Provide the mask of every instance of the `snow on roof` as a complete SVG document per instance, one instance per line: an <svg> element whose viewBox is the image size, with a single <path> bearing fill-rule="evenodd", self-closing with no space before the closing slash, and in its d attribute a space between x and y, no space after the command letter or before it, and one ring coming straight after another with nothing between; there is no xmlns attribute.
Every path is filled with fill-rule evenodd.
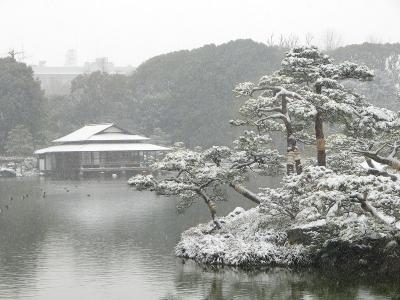
<svg viewBox="0 0 400 300"><path fill-rule="evenodd" d="M114 125L112 123L108 123L106 124L93 124L87 125L67 135L57 139L52 142L67 142L84 141L91 137L92 136Z"/></svg>
<svg viewBox="0 0 400 300"><path fill-rule="evenodd" d="M147 140L148 138L141 136L132 134L123 129L119 128L112 123L107 123L103 124L93 124L87 125L67 135L52 141L55 142L70 142L93 141L110 141L114 140L119 141L123 140L130 141ZM103 132L111 128L119 132Z"/></svg>
<svg viewBox="0 0 400 300"><path fill-rule="evenodd" d="M68 144L53 146L46 148L40 149L35 151L34 154L39 154L59 152L80 152L97 151L101 152L106 151L168 151L171 149L169 148L151 144L137 143L122 143L118 144L114 143L110 144L111 143L94 143L92 144Z"/></svg>
<svg viewBox="0 0 400 300"><path fill-rule="evenodd" d="M145 140L149 140L149 138L138 135L129 134L123 133L99 133L101 134L96 134L87 139L87 140L92 141L132 141Z"/></svg>

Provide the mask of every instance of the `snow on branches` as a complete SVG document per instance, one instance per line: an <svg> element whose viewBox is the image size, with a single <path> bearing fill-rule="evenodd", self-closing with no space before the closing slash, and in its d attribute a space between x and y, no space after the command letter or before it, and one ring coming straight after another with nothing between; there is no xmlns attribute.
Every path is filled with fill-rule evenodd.
<svg viewBox="0 0 400 300"><path fill-rule="evenodd" d="M389 173L389 171L378 166L382 165L396 170L400 170L400 162L397 156L400 142L400 119L398 113L385 109L367 104L358 108L357 112L353 118L349 121L344 129L343 134L336 134L329 138L328 144L330 153L336 156L344 154L350 157L364 157L368 167L367 172L378 175L389 177L393 180L397 180L397 175Z"/></svg>
<svg viewBox="0 0 400 300"><path fill-rule="evenodd" d="M288 174L294 171L293 165L300 164L299 149L296 142L296 137L304 135L314 126L318 165L326 166L325 141L323 122L338 123L345 126L352 124L352 119L356 116L365 113L361 108L368 106L362 97L353 92L346 90L339 80L350 79L371 80L374 73L364 66L348 62L334 64L332 59L315 47L298 47L287 52L281 64L281 69L270 76L263 76L257 84L247 82L239 84L235 87L234 92L237 96L244 96L248 98L239 111L243 119L231 121L231 124L238 126L254 126L259 132L280 131L285 132L288 146L287 159L287 166ZM301 166L295 172L301 174Z"/></svg>
<svg viewBox="0 0 400 300"><path fill-rule="evenodd" d="M183 210L199 199L204 200L217 227L221 226L216 218L216 201L223 199L222 186L228 185L253 202L260 203L258 197L240 184L247 179L247 173L252 172L265 175L274 175L282 172L282 158L276 150L272 149L270 144L271 138L267 135L258 135L251 131L247 131L234 142L233 149L223 146L214 146L203 151L199 151L180 148L168 154L161 160L154 164L153 168L161 174L157 179L150 175L136 175L127 182L139 190L150 190L166 196L176 196L181 199L177 207Z"/></svg>
<svg viewBox="0 0 400 300"><path fill-rule="evenodd" d="M337 80L350 79L367 80L371 80L375 74L365 66L356 64L348 61L338 64L334 64L332 59L327 55L323 53L316 47L311 47L297 47L287 52L282 62L282 68L279 73L293 78L299 83L316 84L320 84L322 80L331 79L331 83Z"/></svg>
<svg viewBox="0 0 400 300"><path fill-rule="evenodd" d="M382 176L351 174L338 174L324 167L307 167L301 175L286 176L283 180L282 187L276 189L264 188L261 196L264 200L261 205L265 211L273 215L286 216L291 226L301 226L314 221L323 220L340 229L340 235L349 234L354 224L367 218L369 226L400 230L400 184Z"/></svg>
<svg viewBox="0 0 400 300"><path fill-rule="evenodd" d="M400 121L398 113L392 111L384 108L380 108L370 105L366 105L359 108L357 116L353 119L351 124L347 128L347 133L354 136L369 138L377 137L380 134L389 134L394 131L400 129Z"/></svg>
<svg viewBox="0 0 400 300"><path fill-rule="evenodd" d="M281 75L292 77L297 84L310 87L308 99L313 103L317 112L314 119L315 134L317 149L317 155L318 165L326 166L325 141L323 126L324 121L344 123L355 114L357 106L351 103L355 95L354 93L345 90L338 80L351 79L356 79L364 81L371 80L374 74L365 66L355 64L350 62L346 62L339 64L334 64L332 59L328 56L319 51L316 47L298 47L287 52L282 62L282 68L277 72ZM322 92L327 89L332 92ZM331 91L340 91L339 94Z"/></svg>
<svg viewBox="0 0 400 300"><path fill-rule="evenodd" d="M220 230L211 232L209 224L201 224L184 232L175 250L177 256L189 258L208 264L220 264L249 267L272 266L306 266L312 264L313 257L331 241L357 242L368 236L389 237L400 228L398 207L400 203L400 185L382 177L370 176L339 175L324 167L310 167L305 169L301 175L291 175L285 177L281 188L273 189L264 189L260 195L263 201L259 206L246 211L239 208L220 220L224 225Z"/></svg>

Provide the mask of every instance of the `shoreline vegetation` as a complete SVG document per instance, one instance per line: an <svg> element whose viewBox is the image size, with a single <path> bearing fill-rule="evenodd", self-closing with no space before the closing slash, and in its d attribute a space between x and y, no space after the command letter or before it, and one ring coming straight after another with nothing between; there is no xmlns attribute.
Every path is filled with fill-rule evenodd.
<svg viewBox="0 0 400 300"><path fill-rule="evenodd" d="M366 66L350 62L334 63L332 59L315 47L299 47L286 52L279 69L272 74L263 76L256 83L246 82L238 84L233 91L236 96L242 99L238 118L230 121L231 125L245 130L228 146L213 146L207 149L188 149L179 144L153 167L159 175L137 175L129 179L128 184L139 190L149 190L161 195L176 197L178 211L188 210L195 201L203 201L210 214L211 222L193 227L182 233L181 239L176 246L175 253L178 257L189 258L203 264L235 266L248 269L270 267L335 269L344 272L372 273L400 279L400 185L399 181L400 161L397 156L400 149L400 113L370 104L362 96L345 86L349 80L367 83L374 79L374 73ZM225 217L217 216L217 202L227 200L223 190L228 187L258 206L246 211L239 207ZM279 185L274 188L260 186L251 192L246 185L250 177L261 178L265 176L284 175ZM279 137L286 142L286 153L280 153L273 144ZM313 151L316 157L310 157Z"/></svg>
<svg viewBox="0 0 400 300"><path fill-rule="evenodd" d="M0 173L4 172L4 175L0 176L1 177L19 177L38 176L39 173L36 167L37 162L35 157L4 156L0 156Z"/></svg>
<svg viewBox="0 0 400 300"><path fill-rule="evenodd" d="M259 270L278 267L296 270L314 269L326 273L342 273L351 274L356 277L367 277L373 274L385 278L400 279L400 234L394 231L372 232L355 236L347 240L338 236L334 229L335 225L325 222L314 222L304 226L284 226L279 218L272 218L263 212L263 205L245 211L239 207L226 216L220 219L224 225L222 230L213 231L213 222L200 224L183 232L180 240L174 249L177 257L193 260L199 264L220 267L226 266L249 270Z"/></svg>

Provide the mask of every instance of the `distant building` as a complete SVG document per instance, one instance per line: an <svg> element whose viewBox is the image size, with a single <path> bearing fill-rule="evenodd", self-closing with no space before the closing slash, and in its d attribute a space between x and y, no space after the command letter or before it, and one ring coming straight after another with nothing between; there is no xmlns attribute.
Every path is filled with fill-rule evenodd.
<svg viewBox="0 0 400 300"><path fill-rule="evenodd" d="M69 67L76 67L78 64L77 51L74 49L69 49L66 54L64 66Z"/></svg>
<svg viewBox="0 0 400 300"><path fill-rule="evenodd" d="M41 86L47 95L59 95L68 94L70 91L70 86L73 79L81 74L88 74L97 71L106 72L112 74L130 74L135 69L131 66L116 66L105 57L97 58L92 62L85 62L83 66L77 66L77 55L75 50L71 49L67 51L67 52L64 66L47 66L45 61L40 61L38 65L33 65L31 66L34 72L35 77L41 81Z"/></svg>
<svg viewBox="0 0 400 300"><path fill-rule="evenodd" d="M95 72L95 71L99 71L109 73L119 73L117 72L116 72L115 67L113 63L109 61L107 57L99 57L101 58L96 58L94 62L87 62L84 64L84 68L87 74L88 73Z"/></svg>
<svg viewBox="0 0 400 300"><path fill-rule="evenodd" d="M148 143L149 138L138 135L132 133L111 123L105 124L93 124L87 125L65 136L53 141L56 145L46 148L36 150L35 153L38 157L39 170L45 174L66 175L66 176L97 172L109 172L116 173L135 172L148 170L150 162L157 157L171 149Z"/></svg>
<svg viewBox="0 0 400 300"><path fill-rule="evenodd" d="M38 65L32 67L35 78L41 81L41 86L47 95L63 95L69 93L72 80L79 75L84 73L83 67L64 67L66 66L54 67L46 66L46 61L40 61Z"/></svg>

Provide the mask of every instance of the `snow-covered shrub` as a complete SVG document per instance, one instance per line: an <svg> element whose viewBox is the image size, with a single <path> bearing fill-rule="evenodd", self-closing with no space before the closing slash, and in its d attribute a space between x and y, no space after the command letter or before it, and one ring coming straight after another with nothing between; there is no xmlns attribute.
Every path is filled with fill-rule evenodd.
<svg viewBox="0 0 400 300"><path fill-rule="evenodd" d="M370 175L348 174L338 174L324 167L307 167L301 175L286 176L283 180L282 187L275 189L265 188L261 194L264 201L260 207L273 215L285 216L291 226L302 226L310 222L325 220L329 224L336 226L339 230L336 234L341 235L351 235L356 222L368 223L371 230L378 231L400 229L400 184L387 177Z"/></svg>
<svg viewBox="0 0 400 300"><path fill-rule="evenodd" d="M247 211L241 212L237 215L238 209L219 220L224 226L218 231L210 233L212 227L208 224L203 224L185 231L175 249L176 255L181 257L190 258L202 263L213 264L220 264L245 267L264 266L283 266L306 265L310 263L308 250L303 245L287 245L287 234L278 225L277 219L272 219L257 207Z"/></svg>

